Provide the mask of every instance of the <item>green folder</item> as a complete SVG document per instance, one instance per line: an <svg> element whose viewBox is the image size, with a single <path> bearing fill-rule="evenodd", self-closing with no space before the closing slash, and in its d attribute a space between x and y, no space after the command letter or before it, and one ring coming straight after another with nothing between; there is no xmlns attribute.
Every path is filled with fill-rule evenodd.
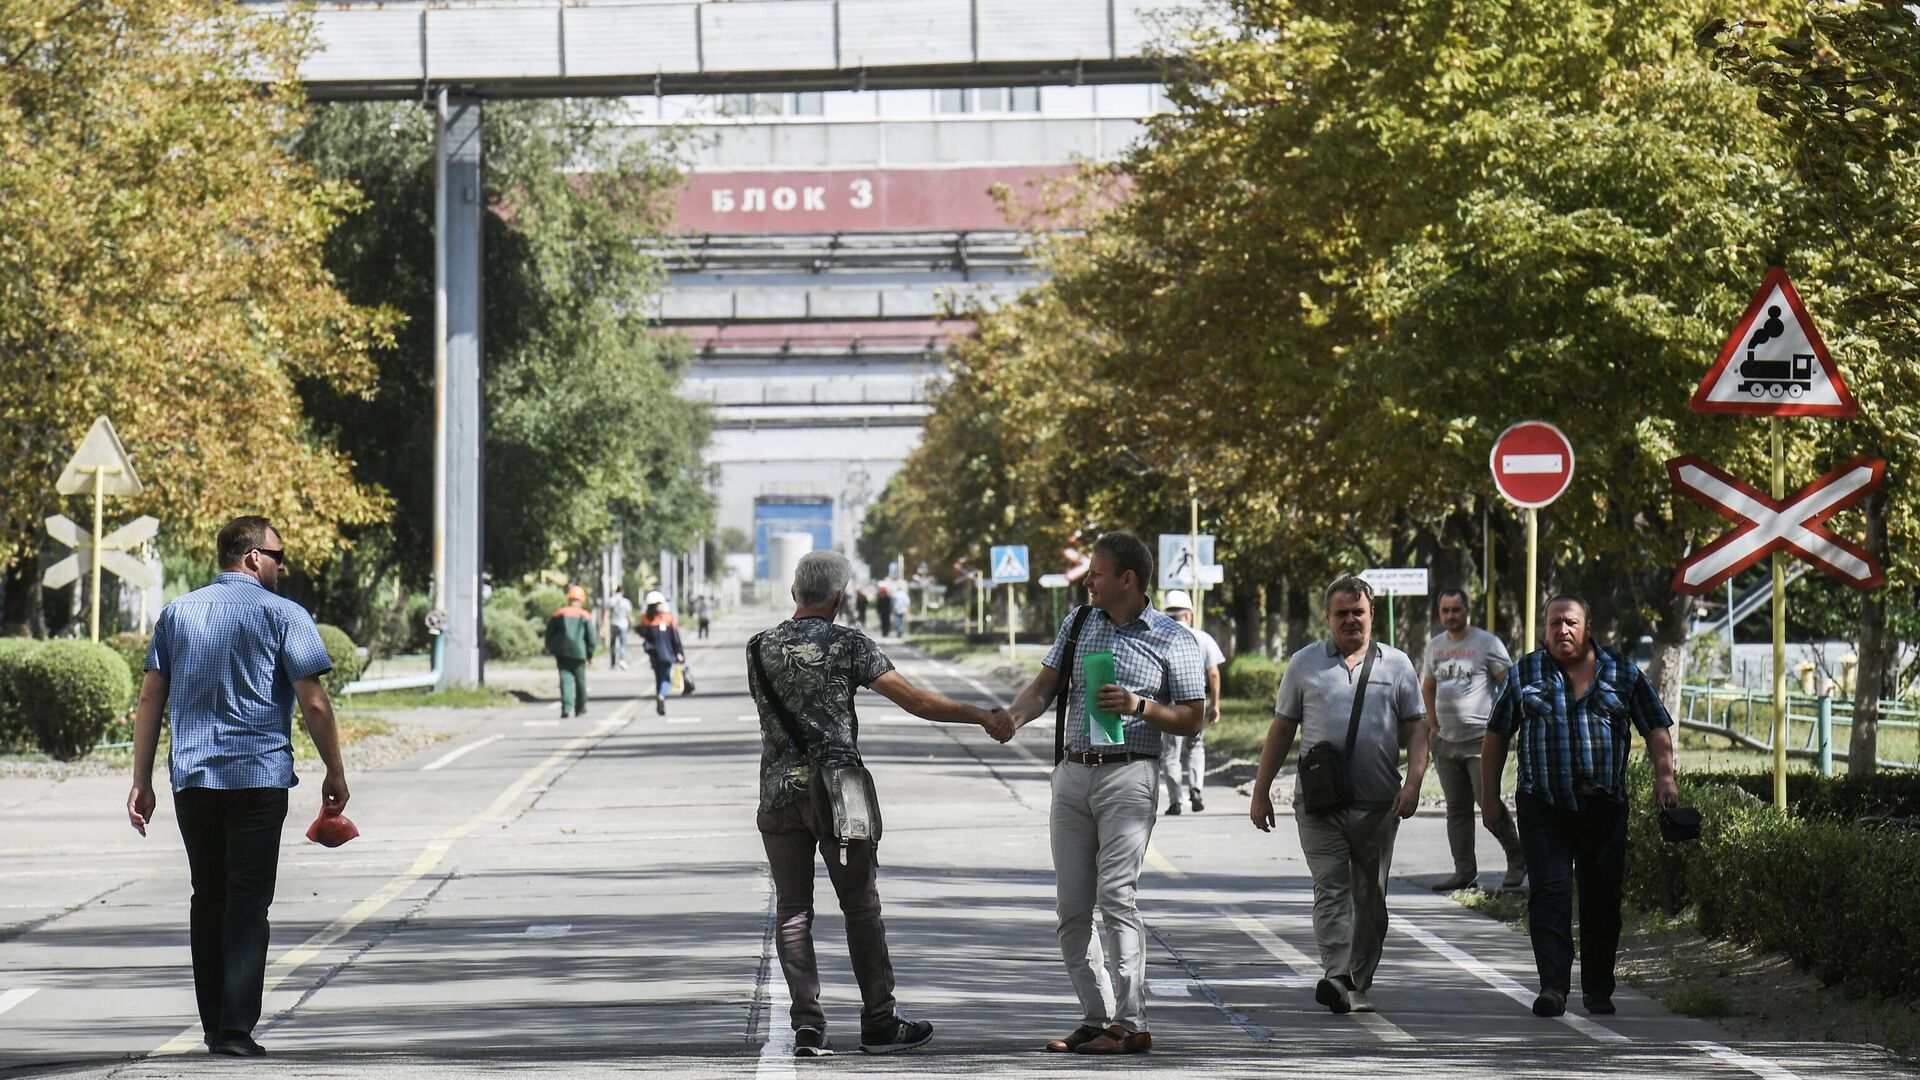
<svg viewBox="0 0 1920 1080"><path fill-rule="evenodd" d="M1114 657L1111 651L1099 651L1084 654L1081 661L1085 686L1085 712L1088 719L1088 737L1091 744L1110 746L1124 744L1123 716L1100 709L1097 703L1099 688L1117 681Z"/></svg>

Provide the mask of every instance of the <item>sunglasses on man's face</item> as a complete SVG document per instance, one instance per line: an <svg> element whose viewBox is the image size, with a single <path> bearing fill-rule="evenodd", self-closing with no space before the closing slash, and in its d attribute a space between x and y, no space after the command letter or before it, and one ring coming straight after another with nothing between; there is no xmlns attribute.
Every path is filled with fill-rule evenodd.
<svg viewBox="0 0 1920 1080"><path fill-rule="evenodd" d="M272 559L278 567L284 567L284 549L269 549L261 547L257 547L252 550Z"/></svg>

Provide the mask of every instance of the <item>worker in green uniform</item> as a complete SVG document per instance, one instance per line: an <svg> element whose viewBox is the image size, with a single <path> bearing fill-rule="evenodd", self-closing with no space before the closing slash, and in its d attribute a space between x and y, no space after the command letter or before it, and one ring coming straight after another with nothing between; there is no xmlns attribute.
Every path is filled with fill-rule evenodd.
<svg viewBox="0 0 1920 1080"><path fill-rule="evenodd" d="M587 702L586 671L594 652L595 638L591 615L584 606L587 596L585 588L576 584L569 586L566 593L567 603L552 614L547 623L545 637L546 650L556 659L560 691L560 716L564 718L574 715L585 715Z"/></svg>

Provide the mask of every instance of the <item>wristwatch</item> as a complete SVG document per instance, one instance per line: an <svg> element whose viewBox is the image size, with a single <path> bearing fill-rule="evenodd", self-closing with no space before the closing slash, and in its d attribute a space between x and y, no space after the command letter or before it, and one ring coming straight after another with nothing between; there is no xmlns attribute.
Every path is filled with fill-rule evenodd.
<svg viewBox="0 0 1920 1080"><path fill-rule="evenodd" d="M1131 715L1144 719L1149 700L1142 695L1136 694L1137 705Z"/></svg>

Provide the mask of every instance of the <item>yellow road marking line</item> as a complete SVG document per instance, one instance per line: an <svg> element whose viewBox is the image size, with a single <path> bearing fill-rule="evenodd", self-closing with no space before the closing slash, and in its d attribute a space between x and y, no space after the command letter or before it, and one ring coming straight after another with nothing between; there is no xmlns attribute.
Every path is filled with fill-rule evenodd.
<svg viewBox="0 0 1920 1080"><path fill-rule="evenodd" d="M638 702L630 701L592 730L569 741L543 761L530 768L492 801L487 808L429 842L407 870L389 880L383 887L305 941L280 956L267 969L262 997L272 992L293 973L402 895L406 890L439 866L455 843L483 825L491 824L513 807L529 788L588 744L605 736L626 723ZM203 1033L198 1024L190 1026L153 1052L153 1056L178 1055L201 1045Z"/></svg>

